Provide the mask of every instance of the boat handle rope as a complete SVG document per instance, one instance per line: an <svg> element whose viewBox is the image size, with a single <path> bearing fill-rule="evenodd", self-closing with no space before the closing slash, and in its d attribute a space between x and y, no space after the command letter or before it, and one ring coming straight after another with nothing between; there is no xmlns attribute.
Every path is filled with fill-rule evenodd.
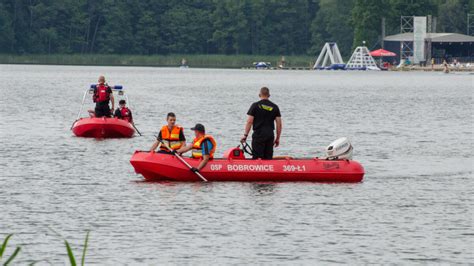
<svg viewBox="0 0 474 266"><path fill-rule="evenodd" d="M250 145L246 142L248 141L243 142L241 143L243 151L251 156L255 155L254 154L254 152Z"/></svg>

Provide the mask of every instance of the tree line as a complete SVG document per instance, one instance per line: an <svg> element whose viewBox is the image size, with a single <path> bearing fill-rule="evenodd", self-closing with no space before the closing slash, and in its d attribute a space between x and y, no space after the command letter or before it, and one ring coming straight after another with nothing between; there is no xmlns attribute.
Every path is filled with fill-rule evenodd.
<svg viewBox="0 0 474 266"><path fill-rule="evenodd" d="M370 48L375 48L381 41L381 18L385 17L387 34L399 33L401 15L437 16L438 31L466 33L467 13L474 13L474 1L467 0L289 0L0 0L0 54L139 54L213 54L292 55L317 54L326 41L336 41L343 55L351 54L351 49L365 41Z"/></svg>

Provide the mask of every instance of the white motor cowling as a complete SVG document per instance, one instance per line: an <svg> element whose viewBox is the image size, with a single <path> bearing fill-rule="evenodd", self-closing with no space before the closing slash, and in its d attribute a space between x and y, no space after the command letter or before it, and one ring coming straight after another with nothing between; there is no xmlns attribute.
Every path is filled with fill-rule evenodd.
<svg viewBox="0 0 474 266"><path fill-rule="evenodd" d="M334 141L326 148L327 158L328 159L333 160L338 159L342 159L351 160L352 156L353 148L349 140L345 137L338 139Z"/></svg>

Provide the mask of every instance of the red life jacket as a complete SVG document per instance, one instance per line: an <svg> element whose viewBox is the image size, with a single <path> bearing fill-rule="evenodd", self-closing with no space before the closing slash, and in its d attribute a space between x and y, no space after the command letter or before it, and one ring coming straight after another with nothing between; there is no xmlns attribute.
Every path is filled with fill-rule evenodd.
<svg viewBox="0 0 474 266"><path fill-rule="evenodd" d="M131 122L131 113L130 109L129 109L126 107L120 109L121 114L121 118L126 121Z"/></svg>
<svg viewBox="0 0 474 266"><path fill-rule="evenodd" d="M109 87L103 84L98 84L100 85L97 85L94 96L94 102L108 102L110 99L110 94L108 91Z"/></svg>

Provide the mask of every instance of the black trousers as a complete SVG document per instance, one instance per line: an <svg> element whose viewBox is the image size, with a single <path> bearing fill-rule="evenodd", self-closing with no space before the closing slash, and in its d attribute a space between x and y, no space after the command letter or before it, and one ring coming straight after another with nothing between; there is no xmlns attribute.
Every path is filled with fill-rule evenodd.
<svg viewBox="0 0 474 266"><path fill-rule="evenodd" d="M98 117L110 117L111 115L111 111L109 106L108 103L102 104L104 103L97 103L95 109L95 116Z"/></svg>
<svg viewBox="0 0 474 266"><path fill-rule="evenodd" d="M264 137L252 138L253 159L261 158L262 159L271 159L273 158L273 154L274 136L270 136L268 137Z"/></svg>

